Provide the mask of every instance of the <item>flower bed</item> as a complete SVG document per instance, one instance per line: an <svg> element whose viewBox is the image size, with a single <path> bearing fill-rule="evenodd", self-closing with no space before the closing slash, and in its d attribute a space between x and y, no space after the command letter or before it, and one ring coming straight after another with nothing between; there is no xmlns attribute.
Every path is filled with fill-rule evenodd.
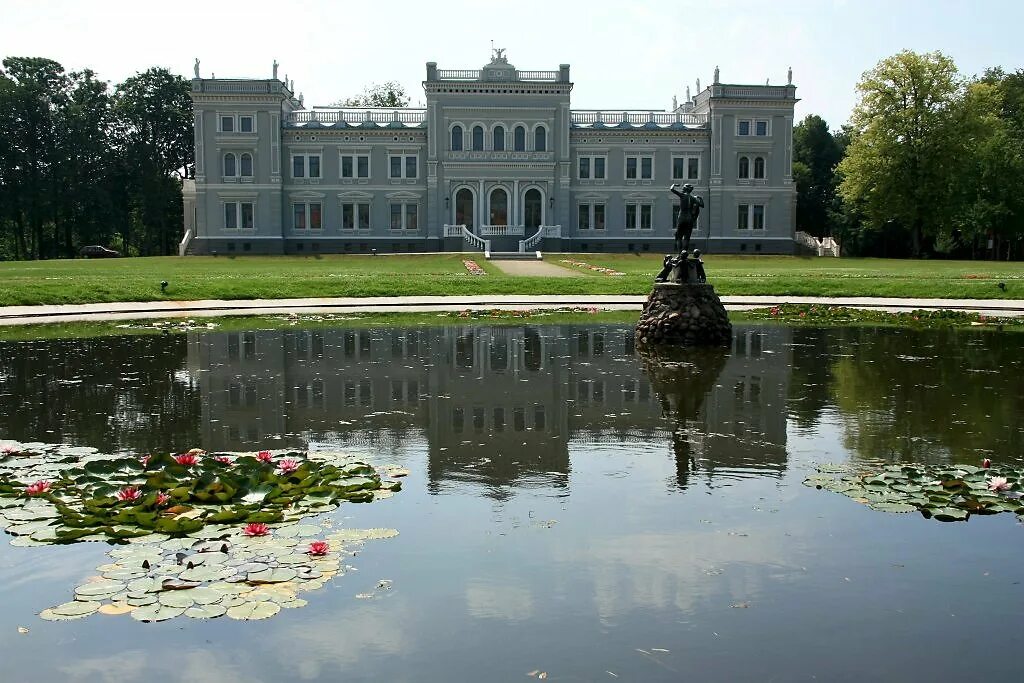
<svg viewBox="0 0 1024 683"><path fill-rule="evenodd" d="M467 270L472 275L487 275L487 272L478 265L475 261L471 260L463 260L463 264Z"/></svg>
<svg viewBox="0 0 1024 683"><path fill-rule="evenodd" d="M561 259L559 262L578 268L584 269L610 276L624 276L625 273L608 268L570 259Z"/></svg>

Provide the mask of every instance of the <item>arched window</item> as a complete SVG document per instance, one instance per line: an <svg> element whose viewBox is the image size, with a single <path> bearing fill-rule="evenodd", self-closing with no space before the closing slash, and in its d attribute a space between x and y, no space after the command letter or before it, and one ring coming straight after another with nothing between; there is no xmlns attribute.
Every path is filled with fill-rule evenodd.
<svg viewBox="0 0 1024 683"><path fill-rule="evenodd" d="M508 209L508 195L504 189L498 188L493 190L490 196L489 217L489 225L507 225Z"/></svg>
<svg viewBox="0 0 1024 683"><path fill-rule="evenodd" d="M739 158L738 171L738 178L743 179L749 178L749 159L744 156Z"/></svg>
<svg viewBox="0 0 1024 683"><path fill-rule="evenodd" d="M454 125L451 130L451 151L463 151L463 128L459 125Z"/></svg>
<svg viewBox="0 0 1024 683"><path fill-rule="evenodd" d="M505 151L505 130L503 126L497 125L493 130L493 138L492 149L495 151Z"/></svg>
<svg viewBox="0 0 1024 683"><path fill-rule="evenodd" d="M224 176L232 177L237 175L236 166L236 156L232 153L228 153L224 155Z"/></svg>
<svg viewBox="0 0 1024 683"><path fill-rule="evenodd" d="M514 151L525 151L525 142L526 130L524 126L517 126L514 130Z"/></svg>
<svg viewBox="0 0 1024 683"><path fill-rule="evenodd" d="M472 133L472 151L482 151L484 144L484 131L482 127L478 125L473 128Z"/></svg>
<svg viewBox="0 0 1024 683"><path fill-rule="evenodd" d="M243 153L240 158L240 175L243 177L253 177L253 159L251 154L247 153Z"/></svg>
<svg viewBox="0 0 1024 683"><path fill-rule="evenodd" d="M765 159L762 157L756 157L754 161L754 179L765 179Z"/></svg>
<svg viewBox="0 0 1024 683"><path fill-rule="evenodd" d="M546 128L543 126L538 126L535 131L535 151L546 151Z"/></svg>
<svg viewBox="0 0 1024 683"><path fill-rule="evenodd" d="M472 191L467 188L462 188L456 193L455 202L455 225L466 225L469 230L472 231L475 223L474 218L474 199Z"/></svg>
<svg viewBox="0 0 1024 683"><path fill-rule="evenodd" d="M524 200L524 225L527 230L540 228L543 218L543 203L542 196L539 190L535 188L531 188L525 193Z"/></svg>

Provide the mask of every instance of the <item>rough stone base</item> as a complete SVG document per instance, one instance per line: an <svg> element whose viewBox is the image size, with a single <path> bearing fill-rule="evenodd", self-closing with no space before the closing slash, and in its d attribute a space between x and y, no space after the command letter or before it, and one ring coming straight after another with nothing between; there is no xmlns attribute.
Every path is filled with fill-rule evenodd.
<svg viewBox="0 0 1024 683"><path fill-rule="evenodd" d="M719 346L731 344L732 328L725 309L711 284L656 283L646 303L636 327L636 338L638 346Z"/></svg>

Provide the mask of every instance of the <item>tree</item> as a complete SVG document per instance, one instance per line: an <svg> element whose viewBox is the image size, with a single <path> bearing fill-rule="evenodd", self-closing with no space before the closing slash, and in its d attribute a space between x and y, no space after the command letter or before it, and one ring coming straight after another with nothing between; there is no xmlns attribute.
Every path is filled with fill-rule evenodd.
<svg viewBox="0 0 1024 683"><path fill-rule="evenodd" d="M408 106L410 99L401 85L396 81L388 81L381 84L372 84L364 88L363 93L359 95L335 102L332 106L341 107L366 107L399 108Z"/></svg>
<svg viewBox="0 0 1024 683"><path fill-rule="evenodd" d="M865 73L857 87L861 97L852 114L852 140L839 169L842 178L840 192L844 200L859 207L869 228L880 229L896 226L908 229L911 239L911 253L917 258L940 232L952 230L953 200L949 191L960 171L956 161L965 144L956 128L956 104L964 96L965 86L952 60L939 52L923 54L904 51L882 61L873 69Z"/></svg>
<svg viewBox="0 0 1024 683"><path fill-rule="evenodd" d="M844 148L830 131L825 120L816 115L809 115L793 129L793 173L797 186L797 229L815 235L834 235L834 213L838 208L836 167L843 158Z"/></svg>

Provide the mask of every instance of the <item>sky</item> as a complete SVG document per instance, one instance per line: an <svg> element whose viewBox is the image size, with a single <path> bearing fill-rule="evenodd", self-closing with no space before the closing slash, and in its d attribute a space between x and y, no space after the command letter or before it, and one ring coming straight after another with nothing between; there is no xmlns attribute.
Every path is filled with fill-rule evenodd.
<svg viewBox="0 0 1024 683"><path fill-rule="evenodd" d="M835 129L847 120L856 100L855 86L862 73L882 59L904 49L946 52L965 75L981 74L985 68L1000 65L1009 71L1024 67L1019 28L1024 24L1024 2L976 0L972 3L943 0L774 0L770 2L706 0L702 3L593 0L581 2L518 0L503 2L436 0L432 2L344 0L305 0L226 2L173 2L146 0L0 0L0 56L40 56L60 61L68 71L89 68L113 84L151 66L162 66L191 79L195 57L204 77L269 77L274 58L305 98L306 105L324 105L362 91L367 84L395 80L412 96L412 107L422 103L426 61L437 61L439 68L477 69L489 61L492 40L520 70L556 70L561 63L571 64L573 109L669 109L674 94L682 101L688 84L695 95L697 78L706 87L718 64L723 83L785 83L787 67L792 67L798 96L797 118L818 113Z"/></svg>

